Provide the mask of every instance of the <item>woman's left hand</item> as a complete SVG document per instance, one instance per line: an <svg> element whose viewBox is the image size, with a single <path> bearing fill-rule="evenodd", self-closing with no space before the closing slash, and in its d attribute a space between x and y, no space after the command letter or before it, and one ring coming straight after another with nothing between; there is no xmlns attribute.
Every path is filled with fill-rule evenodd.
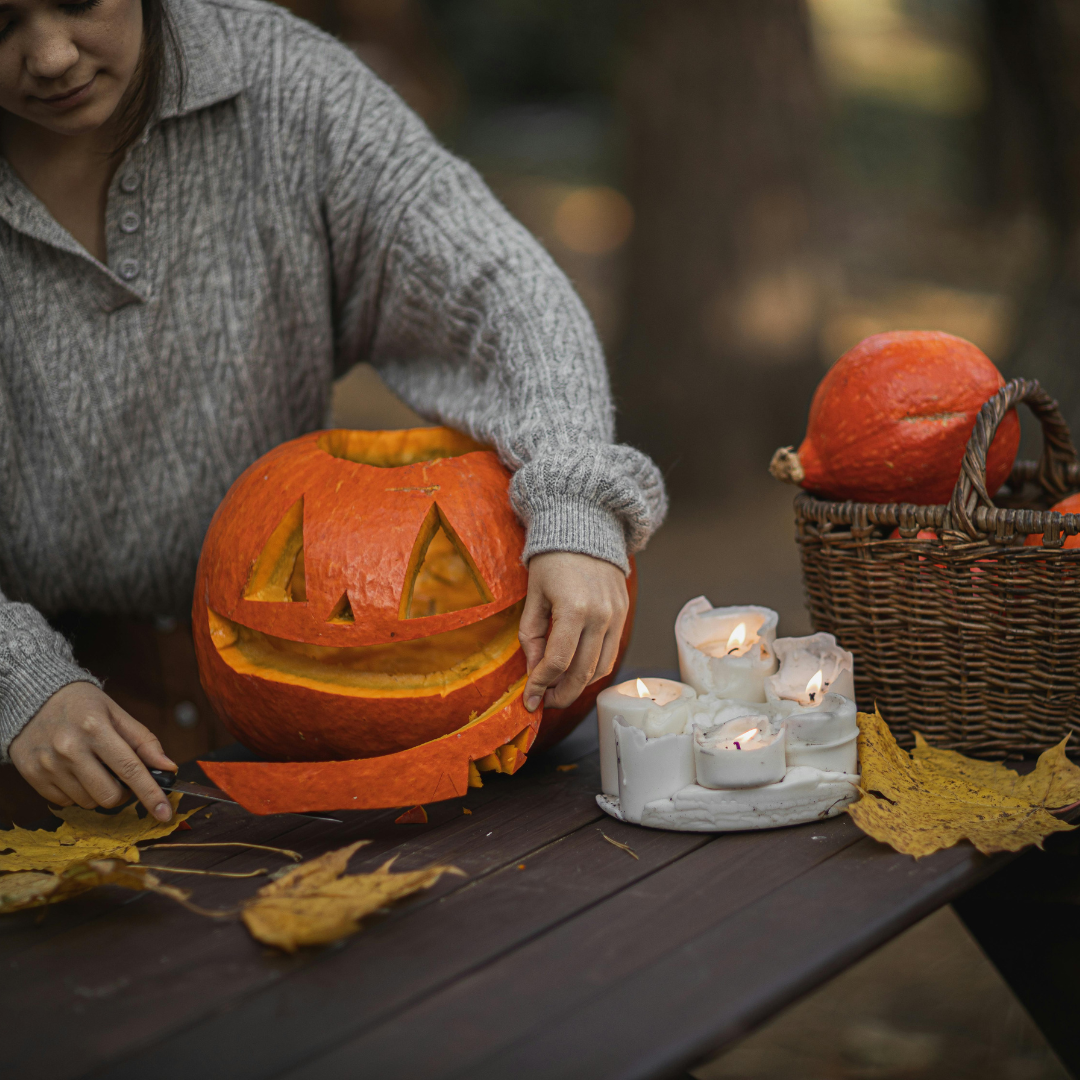
<svg viewBox="0 0 1080 1080"><path fill-rule="evenodd" d="M529 563L528 593L520 623L519 635L530 674L523 694L526 709L533 712L542 702L557 709L570 705L590 683L612 672L629 604L625 575L618 567L604 560L578 553L550 552L534 556Z"/></svg>

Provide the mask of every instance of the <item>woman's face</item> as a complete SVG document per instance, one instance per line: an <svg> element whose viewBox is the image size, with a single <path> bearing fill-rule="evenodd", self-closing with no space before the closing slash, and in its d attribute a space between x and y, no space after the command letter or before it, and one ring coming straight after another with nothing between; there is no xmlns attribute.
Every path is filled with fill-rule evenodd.
<svg viewBox="0 0 1080 1080"><path fill-rule="evenodd" d="M0 0L0 109L59 134L78 135L97 130L115 114L131 82L138 63L142 40L142 12L140 0L86 0L77 4L53 0Z"/></svg>

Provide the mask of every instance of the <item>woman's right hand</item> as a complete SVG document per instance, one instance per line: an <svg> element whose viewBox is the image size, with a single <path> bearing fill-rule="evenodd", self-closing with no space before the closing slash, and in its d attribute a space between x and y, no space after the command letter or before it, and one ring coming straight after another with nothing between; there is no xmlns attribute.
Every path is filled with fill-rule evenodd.
<svg viewBox="0 0 1080 1080"><path fill-rule="evenodd" d="M54 693L10 744L9 757L22 776L47 800L62 807L75 803L86 809L118 806L133 792L152 815L162 822L172 819L172 807L147 767L175 771L177 767L165 754L157 738L90 682L73 682Z"/></svg>

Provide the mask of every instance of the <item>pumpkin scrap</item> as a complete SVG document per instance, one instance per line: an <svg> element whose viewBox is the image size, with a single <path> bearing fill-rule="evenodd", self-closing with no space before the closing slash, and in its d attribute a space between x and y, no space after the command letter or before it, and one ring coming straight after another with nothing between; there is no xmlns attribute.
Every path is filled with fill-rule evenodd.
<svg viewBox="0 0 1080 1080"><path fill-rule="evenodd" d="M163 823L149 815L139 817L137 803L131 803L116 814L102 814L75 806L51 811L64 822L55 831L14 828L0 834L0 850L12 849L0 856L0 871L40 870L45 871L62 871L73 863L109 858L134 863L141 861L136 843L169 835L202 806L181 814L176 811L182 794L173 791L168 797L174 811L173 819Z"/></svg>
<svg viewBox="0 0 1080 1080"><path fill-rule="evenodd" d="M1051 815L1050 810L1070 805L1080 799L1080 769L1065 758L1063 742L1042 755L1034 772L1023 777L999 764L971 760L955 752L933 749L919 736L913 756L899 747L878 710L873 714L859 713L860 799L846 810L862 831L902 853L919 858L967 839L983 854L1019 850L1031 844L1041 847L1044 839L1054 832L1071 830L1075 827Z"/></svg>
<svg viewBox="0 0 1080 1080"><path fill-rule="evenodd" d="M145 867L132 865L122 859L92 859L73 863L60 873L20 872L0 876L0 913L7 913L64 901L102 885L112 885L135 891L148 891L169 897L195 913L213 917L222 917L230 913L206 910L189 902L189 892L165 884Z"/></svg>
<svg viewBox="0 0 1080 1080"><path fill-rule="evenodd" d="M417 805L404 812L395 819L395 823L401 824L416 823L428 823L428 816L426 810L422 805Z"/></svg>
<svg viewBox="0 0 1080 1080"><path fill-rule="evenodd" d="M241 916L251 935L261 942L291 953L301 946L325 945L357 932L362 918L395 901L434 884L446 873L463 874L456 867L436 866L412 872L390 873L393 858L371 874L343 875L349 860L355 851L370 841L362 840L304 863L263 887L245 906Z"/></svg>
<svg viewBox="0 0 1080 1080"><path fill-rule="evenodd" d="M470 786L478 786L482 768L511 774L521 767L536 735L540 715L525 710L522 700L524 677L486 711L472 719L459 730L389 756L340 761L304 762L200 762L213 783L254 814L396 807L430 803L464 796Z"/></svg>

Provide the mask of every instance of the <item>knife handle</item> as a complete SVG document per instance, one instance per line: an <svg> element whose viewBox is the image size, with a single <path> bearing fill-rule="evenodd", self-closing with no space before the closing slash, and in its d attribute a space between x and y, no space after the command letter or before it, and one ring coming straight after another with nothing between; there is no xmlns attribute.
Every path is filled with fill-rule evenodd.
<svg viewBox="0 0 1080 1080"><path fill-rule="evenodd" d="M178 773L160 769L149 769L150 775L163 791L170 791L175 783Z"/></svg>

